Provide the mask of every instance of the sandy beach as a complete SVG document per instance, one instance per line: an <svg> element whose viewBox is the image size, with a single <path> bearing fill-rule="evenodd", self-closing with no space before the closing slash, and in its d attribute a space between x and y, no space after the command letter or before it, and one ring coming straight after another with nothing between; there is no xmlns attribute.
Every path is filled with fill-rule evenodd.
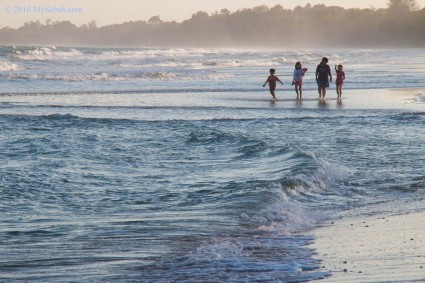
<svg viewBox="0 0 425 283"><path fill-rule="evenodd" d="M317 230L316 234L317 238L314 245L318 254L317 256L323 260L321 270L330 272L331 276L319 281L324 282L425 282L425 212L416 212L406 215L378 216L348 218L328 225Z"/></svg>

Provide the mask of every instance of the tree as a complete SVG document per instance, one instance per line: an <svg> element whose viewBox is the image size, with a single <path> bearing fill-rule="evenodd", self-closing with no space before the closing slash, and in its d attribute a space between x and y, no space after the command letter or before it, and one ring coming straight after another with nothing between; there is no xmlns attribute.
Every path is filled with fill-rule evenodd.
<svg viewBox="0 0 425 283"><path fill-rule="evenodd" d="M419 10L419 6L416 0L389 0L388 4L388 8L390 11L391 12L406 12Z"/></svg>
<svg viewBox="0 0 425 283"><path fill-rule="evenodd" d="M211 15L203 11L197 12L190 18L180 23L163 21L157 16L152 17L147 21L138 21L99 27L94 20L78 28L70 22L53 22L47 19L44 25L38 21L26 22L23 27L15 29L4 27L0 29L0 44L42 44L93 45L164 46L206 46L211 47L222 46L266 46L270 47L329 46L368 47L389 46L425 46L425 9L418 10L417 0L388 0L388 8L378 9L373 8L363 9L354 8L346 9L336 6L314 5L308 4L291 9L284 9L280 4L273 7L263 6L238 10L234 12L224 9Z"/></svg>
<svg viewBox="0 0 425 283"><path fill-rule="evenodd" d="M97 28L97 24L95 20L92 20L92 21L88 23L88 28L91 29L96 29Z"/></svg>
<svg viewBox="0 0 425 283"><path fill-rule="evenodd" d="M208 19L209 17L208 13L204 11L200 11L194 14L192 14L191 21L198 22L203 21Z"/></svg>
<svg viewBox="0 0 425 283"><path fill-rule="evenodd" d="M148 24L154 25L158 25L164 22L160 19L160 16L154 16L152 17L148 20Z"/></svg>
<svg viewBox="0 0 425 283"><path fill-rule="evenodd" d="M226 16L230 15L230 11L227 9L222 9L220 12L221 14Z"/></svg>

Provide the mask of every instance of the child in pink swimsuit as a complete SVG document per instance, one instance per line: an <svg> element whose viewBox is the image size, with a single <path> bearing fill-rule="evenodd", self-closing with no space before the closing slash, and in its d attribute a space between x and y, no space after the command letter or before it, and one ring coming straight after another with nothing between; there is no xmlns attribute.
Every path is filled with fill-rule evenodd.
<svg viewBox="0 0 425 283"><path fill-rule="evenodd" d="M337 75L336 82L336 89L338 97L338 99L341 99L342 93L342 86L345 79L345 73L343 70L343 66L341 65L335 65L335 70Z"/></svg>
<svg viewBox="0 0 425 283"><path fill-rule="evenodd" d="M283 86L283 82L276 76L275 75L275 69L270 69L270 77L269 75L266 81L263 85L264 88L267 83L269 84L269 86L270 92L273 98L273 100L276 100L275 94L276 84L278 80Z"/></svg>

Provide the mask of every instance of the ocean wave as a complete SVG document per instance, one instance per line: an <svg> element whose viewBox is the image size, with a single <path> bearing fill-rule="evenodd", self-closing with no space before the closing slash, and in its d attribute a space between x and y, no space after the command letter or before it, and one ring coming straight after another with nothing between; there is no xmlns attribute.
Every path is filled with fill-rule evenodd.
<svg viewBox="0 0 425 283"><path fill-rule="evenodd" d="M146 48L139 50L123 50L105 51L100 54L100 58L104 56L102 59L110 58L111 59L121 58L124 59L135 59L152 58L159 57L174 58L189 57L200 58L208 56L221 55L225 54L227 56L244 54L247 55L259 55L261 54L255 51L243 50L228 48L161 48L157 49L151 48Z"/></svg>
<svg viewBox="0 0 425 283"><path fill-rule="evenodd" d="M187 55L196 56L201 56L209 51L205 49L196 49L174 48L171 49L155 49L133 50L126 50L106 51L101 53L101 54L112 57L129 58L143 58L147 57L166 56L172 57L189 56Z"/></svg>
<svg viewBox="0 0 425 283"><path fill-rule="evenodd" d="M402 112L404 113L400 113L393 115L388 115L387 117L389 118L400 122L404 121L411 122L409 121L423 120L424 117L425 119L425 112Z"/></svg>
<svg viewBox="0 0 425 283"><path fill-rule="evenodd" d="M76 119L97 120L102 120L103 119L90 118L82 118L78 116L67 113L68 114L62 114L56 113L54 114L49 114L45 115L41 114L39 115L19 114L14 114L16 115L10 114L0 114L0 118L4 118L11 119L16 121L20 121L23 120L27 121L29 120L34 121L35 118L39 119L56 120L69 120ZM108 119L106 120L110 120L112 119Z"/></svg>
<svg viewBox="0 0 425 283"><path fill-rule="evenodd" d="M126 78L119 77L113 74L107 73L99 73L95 74L11 74L4 77L11 79L34 80L58 81L87 81L85 80L99 81L103 80L116 81L124 80Z"/></svg>
<svg viewBox="0 0 425 283"><path fill-rule="evenodd" d="M140 81L157 81L180 80L184 81L201 80L220 80L234 77L234 75L228 74L206 74L208 73L200 74L193 74L174 72L149 72L127 73L120 73L99 72L101 73L87 74L38 74L16 73L3 75L4 78L9 79L35 80L54 81L125 81L129 80Z"/></svg>
<svg viewBox="0 0 425 283"><path fill-rule="evenodd" d="M164 49L144 48L146 49L120 50L101 51L98 49L79 49L71 48L67 49L63 48L57 48L54 46L46 46L42 47L30 47L18 48L14 47L11 54L12 57L23 60L34 60L38 61L57 60L79 59L82 60L110 60L131 59L164 58L195 57L202 57L213 54L221 54L222 52L226 52L226 49L214 49L178 48ZM233 53L238 51L234 50L229 52Z"/></svg>
<svg viewBox="0 0 425 283"><path fill-rule="evenodd" d="M0 71L15 71L19 69L19 66L17 64L3 61L0 61Z"/></svg>
<svg viewBox="0 0 425 283"><path fill-rule="evenodd" d="M192 69L205 69L216 68L249 67L268 67L272 66L276 67L281 65L287 62L287 58L280 57L269 59L229 59L225 60L213 59L203 59L195 61L191 60L186 60L159 62L153 63L148 61L145 63L140 63L136 64L130 63L122 63L118 64L119 67L132 69L147 68L160 67L165 68L169 68L182 67Z"/></svg>
<svg viewBox="0 0 425 283"><path fill-rule="evenodd" d="M95 95L118 94L159 94L172 93L176 94L180 93L184 94L189 93L217 93L226 92L224 93L243 92L245 93L250 92L257 92L262 91L258 89L240 88L178 88L176 89L139 89L117 90L103 90L81 91L61 91L43 92L39 91L29 92L0 92L0 96L45 96L68 95ZM160 108L165 106L152 106L152 108L158 107ZM246 109L253 109L251 107Z"/></svg>
<svg viewBox="0 0 425 283"><path fill-rule="evenodd" d="M250 225L255 229L259 231L280 235L294 235L316 227L318 223L322 221L328 217L326 210L320 208L320 206L337 200L338 194L343 198L347 198L346 192L338 191L338 185L349 179L349 173L346 169L319 158L313 153L294 149L284 150L292 154L281 155L286 159L285 164L293 164L290 170L291 175L278 180L265 181L261 184L256 185L264 192L270 195L263 204L264 207L256 211L241 212L240 217L241 221ZM321 205L314 209L316 203ZM305 207L311 208L305 211ZM332 208L336 209L335 204ZM286 168L285 172L289 172Z"/></svg>
<svg viewBox="0 0 425 283"><path fill-rule="evenodd" d="M253 225L257 226L257 231L270 233L274 235L287 236L296 234L313 228L319 220L317 212L312 213L305 210L302 205L293 200L279 200L262 209L250 217L247 213L242 213L240 216L241 219Z"/></svg>
<svg viewBox="0 0 425 283"><path fill-rule="evenodd" d="M51 47L35 47L28 49L13 49L11 56L17 59L30 61L29 60L41 61L54 60L63 60L80 59L84 59L87 57L83 53L77 50L72 48L67 50L58 50L53 46Z"/></svg>
<svg viewBox="0 0 425 283"><path fill-rule="evenodd" d="M48 119L59 120L77 119L81 118L79 117L74 115L67 113L69 114L57 114L43 115L40 117L44 117Z"/></svg>
<svg viewBox="0 0 425 283"><path fill-rule="evenodd" d="M200 131L193 131L189 134L189 138L186 143L194 145L194 144L201 145L206 145L218 143L230 143L245 144L251 141L246 137L242 135L236 135L223 132L216 130L202 130Z"/></svg>
<svg viewBox="0 0 425 283"><path fill-rule="evenodd" d="M425 176L420 176L405 180L394 180L394 184L388 187L391 190L402 192L410 192L423 191L425 188Z"/></svg>
<svg viewBox="0 0 425 283"><path fill-rule="evenodd" d="M308 237L291 238L281 237L270 238L244 236L246 237L215 237L205 240L199 241L198 246L192 251L183 256L163 262L160 267L162 278L171 278L178 281L191 281L195 277L198 281L223 282L287 282L288 278L292 278L291 282L305 282L321 278L328 274L319 271L319 261L309 260L307 256L312 255L312 250L306 246L312 239ZM152 273L150 268L146 268L146 276L150 277ZM155 267L152 272L159 269Z"/></svg>
<svg viewBox="0 0 425 283"><path fill-rule="evenodd" d="M243 192L243 199L238 201L241 221L253 227L254 231L266 232L276 235L292 235L315 227L318 221L322 220L326 215L311 210L307 211L303 207L319 205L337 200L338 195L344 194L339 189L341 183L347 180L350 174L348 170L319 157L313 152L304 150L288 145L272 145L263 140L240 133L229 133L225 131L203 127L198 130L192 130L186 142L189 147L198 147L216 150L219 146L221 154L224 150L226 158L231 158L234 162L247 164L248 168L254 167L255 171L245 170L248 181L242 184L229 183L223 191L230 192ZM229 195L233 207L238 195ZM251 173L255 175L255 180L250 179Z"/></svg>
<svg viewBox="0 0 425 283"><path fill-rule="evenodd" d="M142 59L160 57L199 56L209 53L206 51L202 52L201 50L195 51L184 49L156 49L134 50L119 50L103 51L87 49L82 49L78 50L74 48L65 49L61 48L59 49L53 46L48 47L15 48L11 52L12 57L22 60L46 61L51 60L68 60L72 59L77 60L106 60L129 59Z"/></svg>
<svg viewBox="0 0 425 283"><path fill-rule="evenodd" d="M243 67L248 66L259 67L276 66L284 64L291 63L291 65L297 61L301 60L303 64L312 64L317 65L319 60L316 54L308 51L302 52L292 52L286 53L276 50L265 53L252 50L224 49L180 48L161 49L147 48L122 50L118 49L104 50L100 49L80 48L57 48L53 46L47 46L43 47L26 47L14 48L10 54L13 58L30 61L31 60L39 61L72 60L107 61L127 60L118 65L124 68L145 67L155 66L170 67L183 66L195 68L222 67ZM339 63L348 61L335 53L328 58L338 61ZM134 59L143 61L140 63L127 62ZM227 55L228 59L223 59L223 55ZM152 60L158 61L152 64Z"/></svg>
<svg viewBox="0 0 425 283"><path fill-rule="evenodd" d="M29 123L30 125L28 129L40 131L48 129L53 125L57 123L64 123L68 125L74 125L77 127L88 123L94 125L138 125L141 123L151 123L155 124L161 122L153 121L143 121L123 118L97 117L86 117L68 113L63 113L41 114L0 114L0 119L10 121L13 123L21 124L22 123Z"/></svg>

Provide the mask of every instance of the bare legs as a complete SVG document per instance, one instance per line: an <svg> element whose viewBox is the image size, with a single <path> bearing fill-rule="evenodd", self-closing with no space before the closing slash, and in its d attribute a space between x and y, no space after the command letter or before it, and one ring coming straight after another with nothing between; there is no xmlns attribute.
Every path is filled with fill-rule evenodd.
<svg viewBox="0 0 425 283"><path fill-rule="evenodd" d="M277 100L275 96L275 90L270 89L270 92L273 98L271 99L276 100Z"/></svg>
<svg viewBox="0 0 425 283"><path fill-rule="evenodd" d="M326 87L320 86L318 86L319 97L320 99L324 99L326 94Z"/></svg>
<svg viewBox="0 0 425 283"><path fill-rule="evenodd" d="M296 83L295 87L295 90L297 94L297 100L300 99L302 99L302 85L298 85Z"/></svg>
<svg viewBox="0 0 425 283"><path fill-rule="evenodd" d="M338 99L341 99L342 97L342 85L337 85L336 88L337 93L338 97Z"/></svg>

